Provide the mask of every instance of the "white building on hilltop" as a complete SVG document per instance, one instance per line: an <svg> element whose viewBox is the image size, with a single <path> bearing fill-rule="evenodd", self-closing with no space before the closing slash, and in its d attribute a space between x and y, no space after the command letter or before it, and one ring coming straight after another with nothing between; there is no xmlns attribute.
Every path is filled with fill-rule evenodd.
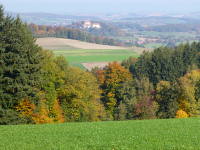
<svg viewBox="0 0 200 150"><path fill-rule="evenodd" d="M87 29L92 28L100 29L101 27L100 23L94 23L90 21L84 21L83 24L83 28Z"/></svg>

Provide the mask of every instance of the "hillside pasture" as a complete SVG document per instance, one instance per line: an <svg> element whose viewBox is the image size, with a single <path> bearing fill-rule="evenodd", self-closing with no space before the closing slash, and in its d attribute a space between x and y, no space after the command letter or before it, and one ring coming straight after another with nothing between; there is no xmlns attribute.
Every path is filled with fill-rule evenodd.
<svg viewBox="0 0 200 150"><path fill-rule="evenodd" d="M47 149L72 150L142 150L200 150L200 125L200 118L192 118L190 119L180 119L158 120L129 121L109 122L76 123L57 124L39 125L28 125L6 126L1 126L0 131L0 149L13 150L11 149L20 150L43 150Z"/></svg>

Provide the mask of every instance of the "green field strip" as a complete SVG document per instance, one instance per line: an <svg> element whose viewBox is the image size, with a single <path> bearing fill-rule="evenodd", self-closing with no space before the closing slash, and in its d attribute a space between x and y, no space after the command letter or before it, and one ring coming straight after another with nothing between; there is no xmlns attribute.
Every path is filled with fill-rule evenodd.
<svg viewBox="0 0 200 150"><path fill-rule="evenodd" d="M83 123L71 123L59 124L37 125L27 125L5 126L1 126L0 131L0 148L8 150L53 150L199 150L200 148L200 118L191 118L189 119L178 119L156 120L130 121L119 121Z"/></svg>

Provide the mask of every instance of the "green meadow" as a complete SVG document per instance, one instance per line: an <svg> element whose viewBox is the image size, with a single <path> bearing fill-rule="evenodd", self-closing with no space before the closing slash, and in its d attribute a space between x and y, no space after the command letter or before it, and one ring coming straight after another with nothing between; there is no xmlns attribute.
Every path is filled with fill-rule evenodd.
<svg viewBox="0 0 200 150"><path fill-rule="evenodd" d="M27 125L5 126L0 126L0 149L11 150L200 150L200 118L191 118L189 119L180 119L158 120L129 121L103 122L81 123L50 124L44 125Z"/></svg>
<svg viewBox="0 0 200 150"><path fill-rule="evenodd" d="M52 50L56 55L60 55L64 56L71 65L78 66L80 67L81 65L81 63L85 63L100 62L107 62L118 61L122 61L125 59L126 59L131 56L136 57L138 57L138 54L132 50L131 49L117 50L111 50L101 49L97 50L97 49L92 50L78 49L73 49L69 50L65 49L66 50Z"/></svg>

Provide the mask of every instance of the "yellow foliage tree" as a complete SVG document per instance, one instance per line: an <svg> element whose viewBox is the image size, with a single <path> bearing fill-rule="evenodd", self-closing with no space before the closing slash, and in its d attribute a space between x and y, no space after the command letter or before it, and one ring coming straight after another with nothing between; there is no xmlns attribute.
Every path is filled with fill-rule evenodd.
<svg viewBox="0 0 200 150"><path fill-rule="evenodd" d="M197 83L200 82L200 70L194 70L189 73L187 73L184 77L180 78L179 82L180 86L181 94L178 100L179 104L179 109L180 109L186 112L188 115L193 117L196 116L200 115L200 97L198 96L197 95L197 91L198 91L200 87L197 86Z"/></svg>
<svg viewBox="0 0 200 150"><path fill-rule="evenodd" d="M186 112L180 109L181 110L178 110L176 114L176 118L188 118L189 116Z"/></svg>
<svg viewBox="0 0 200 150"><path fill-rule="evenodd" d="M21 117L32 117L33 114L36 107L35 105L30 102L30 100L26 99L22 100L16 107L16 110L19 112Z"/></svg>
<svg viewBox="0 0 200 150"><path fill-rule="evenodd" d="M49 111L46 104L45 105L46 101L47 100L40 100L40 103L38 107L38 112L33 114L33 117L32 118L36 124L42 124L49 123L53 123L53 118L50 118L49 115L50 112Z"/></svg>
<svg viewBox="0 0 200 150"><path fill-rule="evenodd" d="M66 75L65 82L63 86L58 90L58 96L60 103L61 101L62 106L65 116L66 121L97 121L102 120L104 113L100 112L103 111L103 106L100 102L100 92L98 84L96 79L91 73L83 71L78 68L69 68L69 72Z"/></svg>
<svg viewBox="0 0 200 150"><path fill-rule="evenodd" d="M59 100L55 100L53 105L54 106L49 108L46 102L46 100L40 100L40 103L37 109L38 109L37 113L34 113L32 116L32 118L36 124L54 123L63 123L65 121L62 109L58 101Z"/></svg>
<svg viewBox="0 0 200 150"><path fill-rule="evenodd" d="M53 107L51 111L50 112L52 115L53 113L54 118L53 118L55 123L64 123L65 121L63 111L58 101L59 100L56 100L53 105Z"/></svg>
<svg viewBox="0 0 200 150"><path fill-rule="evenodd" d="M157 102L158 102L159 106L158 113L157 111L157 116L160 118L175 118L177 110L179 109L178 107L178 103L177 98L178 100L179 94L178 85L174 83L172 83L168 81L161 81L157 84L156 89L156 93L155 97Z"/></svg>

